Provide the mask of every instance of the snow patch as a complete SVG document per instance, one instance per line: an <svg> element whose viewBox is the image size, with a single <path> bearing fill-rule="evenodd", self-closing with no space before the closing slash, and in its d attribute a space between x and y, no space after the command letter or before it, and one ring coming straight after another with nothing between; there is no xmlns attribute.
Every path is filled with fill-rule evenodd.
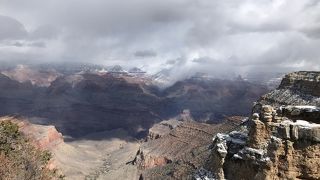
<svg viewBox="0 0 320 180"><path fill-rule="evenodd" d="M196 171L194 175L194 179L199 180L216 180L216 179L213 174L213 173L203 168L200 168L200 169Z"/></svg>
<svg viewBox="0 0 320 180"><path fill-rule="evenodd" d="M300 126L306 128L315 128L320 127L320 124L312 123L309 122L304 120L298 120L295 122L294 122L290 120L285 120L281 123L284 124L289 125L293 125Z"/></svg>

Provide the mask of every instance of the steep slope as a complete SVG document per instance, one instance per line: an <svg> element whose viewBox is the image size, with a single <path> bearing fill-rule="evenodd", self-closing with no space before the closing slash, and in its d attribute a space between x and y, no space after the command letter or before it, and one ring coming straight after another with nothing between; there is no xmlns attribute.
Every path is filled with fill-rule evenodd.
<svg viewBox="0 0 320 180"><path fill-rule="evenodd" d="M61 134L56 131L54 127L48 127L36 125L33 125L23 119L14 117L0 117L0 158L1 162L0 169L0 178L3 179L62 179L63 175L57 171L54 160L52 159L52 154L47 150L51 150L63 142Z"/></svg>
<svg viewBox="0 0 320 180"><path fill-rule="evenodd" d="M237 123L229 121L216 125L212 125L200 123L193 121L185 121L177 119L170 119L172 120L164 121L155 125L149 130L149 137L147 141L141 144L139 151L137 153L136 157L133 161L133 164L137 165L141 173L140 178L145 179L188 179L192 178L192 174L196 169L205 166L205 161L210 152L208 148L208 145L214 135L219 132L228 132L237 127Z"/></svg>
<svg viewBox="0 0 320 180"><path fill-rule="evenodd" d="M31 86L33 85L29 82L24 83L20 83L17 81L13 80L6 76L2 74L0 74L0 98L1 102L0 107L0 115L2 116L14 114L24 114L24 112L28 112L32 110L34 106L34 102L35 98L39 94L41 94L42 89L37 87Z"/></svg>
<svg viewBox="0 0 320 180"><path fill-rule="evenodd" d="M46 87L50 86L51 82L52 82L58 77L62 75L56 71L52 69L43 69L39 70L34 67L32 68L26 65L18 65L16 68L12 69L3 70L1 73L11 78L12 79L22 83L27 82L29 82L34 85L42 87Z"/></svg>
<svg viewBox="0 0 320 180"><path fill-rule="evenodd" d="M77 137L85 135L90 133L120 128L124 128L133 134L139 135L140 132L144 132L154 123L160 121L160 117L162 110L166 104L158 97L145 92L141 84L137 83L130 83L123 79L108 75L101 76L93 74L79 74L60 78L53 82L45 94L46 98L44 102L37 102L43 105L34 111L34 115L59 120L52 122L65 134Z"/></svg>
<svg viewBox="0 0 320 180"><path fill-rule="evenodd" d="M261 97L260 101L264 104L270 104L274 106L287 105L309 105L320 106L320 85L319 81L320 77L320 72L309 72L301 71L287 74L283 79L281 83L277 89Z"/></svg>
<svg viewBox="0 0 320 180"><path fill-rule="evenodd" d="M180 114L185 109L189 110L195 121L214 123L220 123L225 116L234 115L248 115L246 107L251 105L254 99L266 91L265 87L242 81L236 81L189 79L179 82L163 91L154 86L148 76L134 76L129 73L97 73L96 69L101 69L102 67L91 66L69 65L56 66L52 65L34 66L19 65L15 67L0 69L4 74L0 74L0 98L1 102L0 109L0 115L12 115L19 114L28 117L40 117L44 120L38 123L47 125L52 124L65 135L78 138L94 132L123 128L137 137L144 137L148 130L153 124Z"/></svg>
<svg viewBox="0 0 320 180"><path fill-rule="evenodd" d="M259 102L253 107L252 114L250 118L243 127L241 131L235 131L228 134L217 134L214 139L212 146L212 152L206 167L212 171L217 179L294 179L319 179L320 161L320 109L318 105L320 86L319 72L295 72L285 76L278 89L271 92L263 96Z"/></svg>
<svg viewBox="0 0 320 180"><path fill-rule="evenodd" d="M0 76L0 98L3 102L0 109L0 114L4 115L13 114L19 114L28 117L41 117L44 121L36 123L45 124L52 124L61 132L65 135L78 138L94 132L110 130L120 128L127 130L130 134L139 137L145 136L148 130L153 124L180 114L183 110L188 109L196 121L216 123L220 123L225 116L234 115L247 115L248 111L245 107L251 106L252 101L267 90L264 86L257 85L242 81L206 80L190 79L179 82L165 90L161 91L154 86L145 77L133 76L129 74L115 75L112 73L70 73L75 70L56 70L61 75L51 82L49 87L40 87L36 85L32 85L29 81L22 83L3 75ZM19 74L18 70L15 69L7 72L14 72ZM43 77L51 77L51 72ZM67 72L68 75L64 75L59 72ZM50 66L44 68L48 70ZM41 73L46 73L46 71L41 71Z"/></svg>
<svg viewBox="0 0 320 180"><path fill-rule="evenodd" d="M137 168L133 166L126 166L125 163L129 160L133 158L139 147L139 143L129 136L126 131L120 129L101 133L92 134L87 139L94 139L97 137L105 137L109 140L81 140L70 142L64 142L62 134L57 131L54 126L47 126L30 123L30 119L19 117L7 116L5 117L0 117L0 157L1 161L0 170L0 179L64 179L68 180L79 179L94 179L107 171L121 177L126 177L124 172L128 171L129 176L134 175L138 176ZM128 170L132 170L131 175Z"/></svg>
<svg viewBox="0 0 320 180"><path fill-rule="evenodd" d="M249 115L252 104L256 99L267 92L267 87L245 81L237 80L230 80L210 79L193 78L178 82L164 91L164 95L172 101L175 108L180 112L184 109L189 109L192 115L197 121L204 122L219 123L226 116L240 115L245 116Z"/></svg>

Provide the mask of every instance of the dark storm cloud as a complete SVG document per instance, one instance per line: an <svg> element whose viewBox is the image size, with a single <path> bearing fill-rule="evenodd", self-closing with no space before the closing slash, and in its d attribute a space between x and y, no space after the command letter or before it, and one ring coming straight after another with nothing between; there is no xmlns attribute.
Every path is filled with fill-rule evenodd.
<svg viewBox="0 0 320 180"><path fill-rule="evenodd" d="M320 44L320 3L316 0L215 0L165 0L161 1L145 0L117 0L93 0L89 1L81 0L0 0L0 38L1 42L0 57L13 59L26 58L40 59L44 61L60 60L65 61L86 61L108 64L133 64L137 66L145 66L147 71L155 72L163 69L172 69L172 76L181 77L200 71L204 71L213 74L222 73L243 73L247 71L262 70L280 70L284 69L301 70L320 70L319 62L320 52L318 48Z"/></svg>

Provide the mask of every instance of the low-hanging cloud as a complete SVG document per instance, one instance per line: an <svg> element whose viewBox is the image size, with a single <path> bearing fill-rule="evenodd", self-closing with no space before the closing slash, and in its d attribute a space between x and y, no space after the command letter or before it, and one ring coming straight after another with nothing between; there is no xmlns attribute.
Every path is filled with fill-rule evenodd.
<svg viewBox="0 0 320 180"><path fill-rule="evenodd" d="M27 60L39 62L56 61L74 61L102 63L107 65L122 64L143 67L150 72L156 72L162 69L170 70L172 77L184 77L199 71L219 76L257 71L273 72L277 71L302 70L319 70L320 44L320 3L316 0L242 0L204 0L200 1L190 0L165 0L161 1L139 0L126 1L122 0L94 0L90 1L80 0L31 0L27 1L17 0L0 0L0 60Z"/></svg>

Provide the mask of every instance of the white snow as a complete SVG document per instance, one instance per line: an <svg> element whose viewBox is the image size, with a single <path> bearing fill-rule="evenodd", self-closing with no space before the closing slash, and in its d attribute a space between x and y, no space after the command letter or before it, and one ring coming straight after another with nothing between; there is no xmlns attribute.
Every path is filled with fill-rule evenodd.
<svg viewBox="0 0 320 180"><path fill-rule="evenodd" d="M196 180L216 180L216 179L213 174L213 173L203 168L199 168L201 169L197 170L197 172L195 172L194 177Z"/></svg>
<svg viewBox="0 0 320 180"><path fill-rule="evenodd" d="M298 120L293 124L296 125L307 127L320 127L320 124L311 123L307 121L302 120Z"/></svg>
<svg viewBox="0 0 320 180"><path fill-rule="evenodd" d="M219 143L217 144L218 150L218 152L222 155L226 155L228 152L226 147L225 147L224 143Z"/></svg>
<svg viewBox="0 0 320 180"><path fill-rule="evenodd" d="M320 110L320 108L316 106L310 106L304 105L306 106L292 106L295 108L302 109L315 110Z"/></svg>
<svg viewBox="0 0 320 180"><path fill-rule="evenodd" d="M237 154L234 154L233 157L237 159L244 159L242 157Z"/></svg>
<svg viewBox="0 0 320 180"><path fill-rule="evenodd" d="M290 120L285 120L282 122L281 123L289 125L294 125L301 126L307 128L313 128L320 127L320 124L311 123L307 121L303 120L298 120L295 122L294 122Z"/></svg>
<svg viewBox="0 0 320 180"><path fill-rule="evenodd" d="M215 141L217 138L220 142L221 140L225 140L229 139L229 135L222 133L217 133L215 137L214 135L213 141Z"/></svg>
<svg viewBox="0 0 320 180"><path fill-rule="evenodd" d="M256 149L248 147L247 147L244 149L250 152L254 152L252 153L263 155L264 154L264 150L260 149Z"/></svg>
<svg viewBox="0 0 320 180"><path fill-rule="evenodd" d="M264 157L266 158L262 158L261 161L267 162L265 161L271 161L270 157Z"/></svg>

